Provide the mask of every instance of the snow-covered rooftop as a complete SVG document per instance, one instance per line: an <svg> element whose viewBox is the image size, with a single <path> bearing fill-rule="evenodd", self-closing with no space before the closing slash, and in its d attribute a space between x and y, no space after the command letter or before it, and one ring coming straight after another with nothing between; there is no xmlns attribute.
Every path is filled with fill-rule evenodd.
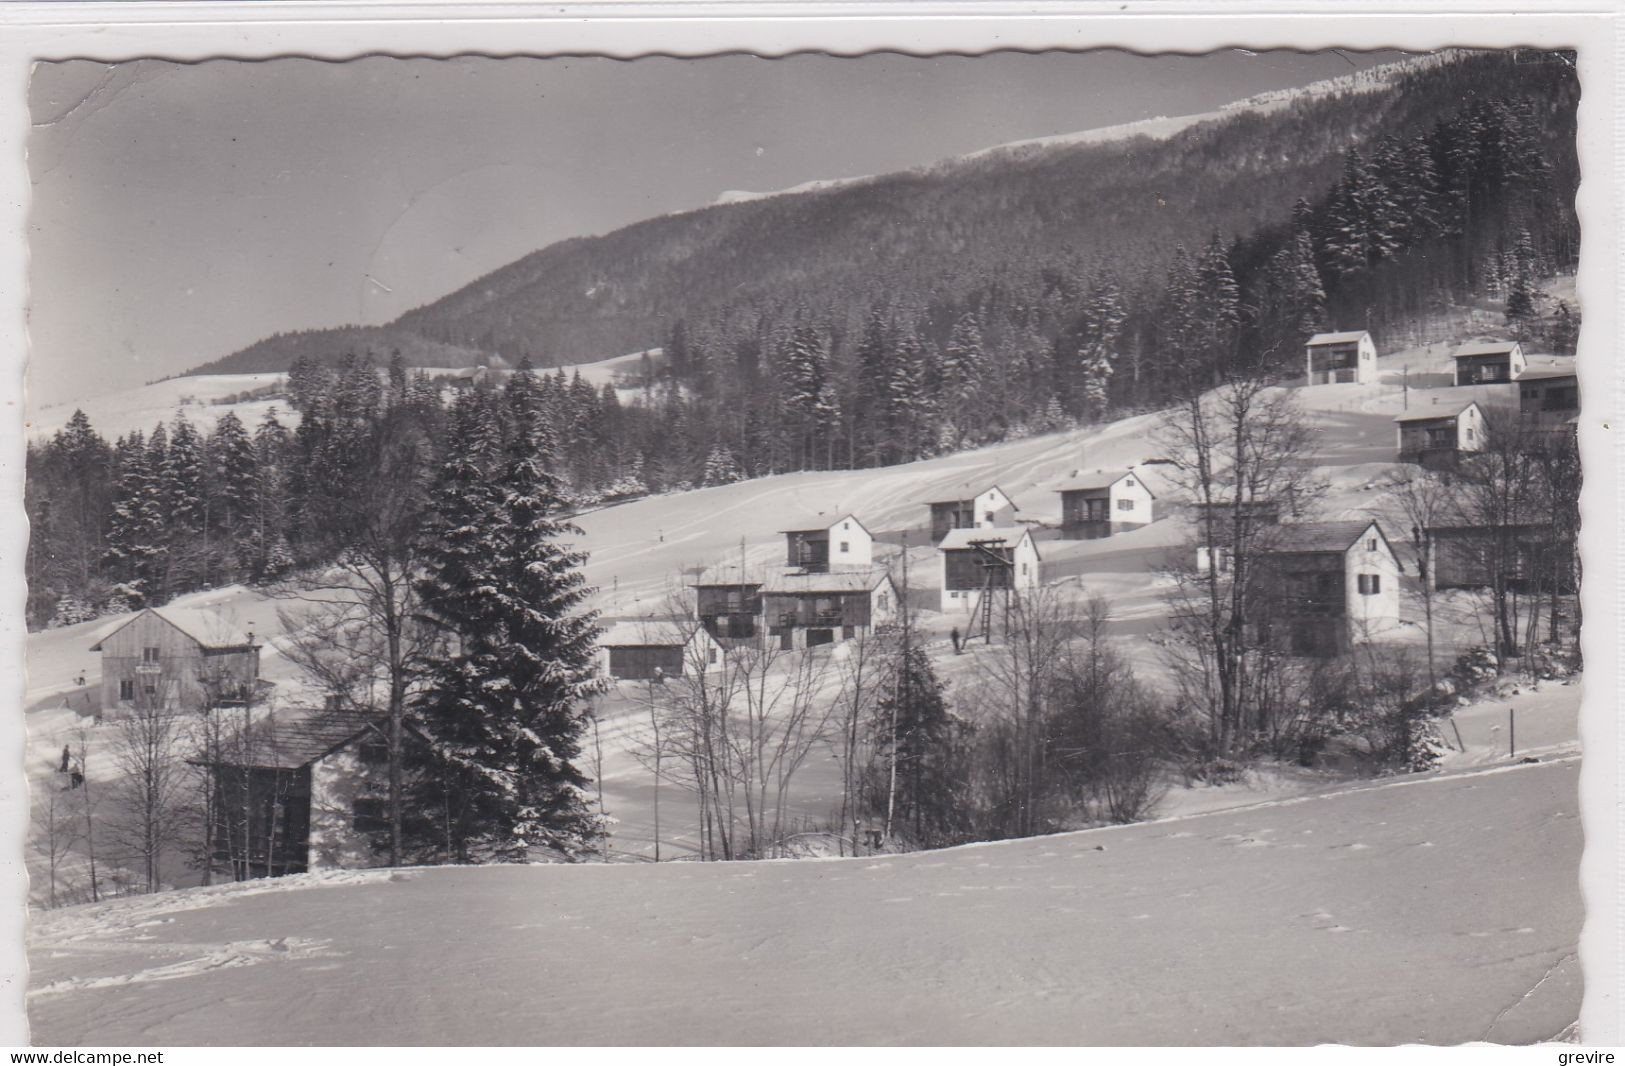
<svg viewBox="0 0 1625 1066"><path fill-rule="evenodd" d="M1029 535L1029 528L1022 526L1010 527L984 528L962 528L949 531L939 545L940 550L962 550L970 548L973 542L991 542L1002 547L1011 547L1019 543L1022 538Z"/></svg>
<svg viewBox="0 0 1625 1066"><path fill-rule="evenodd" d="M828 573L806 573L795 571L778 573L771 576L762 584L761 591L765 594L810 594L868 592L890 577L888 572L881 567L859 570L839 570Z"/></svg>
<svg viewBox="0 0 1625 1066"><path fill-rule="evenodd" d="M1427 410L1399 415L1395 418L1394 422L1412 422L1442 420L1452 420L1458 417L1469 408L1478 407L1477 403L1471 401L1457 406L1440 409Z"/></svg>
<svg viewBox="0 0 1625 1066"><path fill-rule="evenodd" d="M1547 380L1577 377L1577 371L1574 367L1549 366L1529 369L1518 375L1516 381L1537 380Z"/></svg>
<svg viewBox="0 0 1625 1066"><path fill-rule="evenodd" d="M607 628L597 643L604 647L683 646L692 631L685 633L682 627L668 620L642 619L616 622Z"/></svg>
<svg viewBox="0 0 1625 1066"><path fill-rule="evenodd" d="M121 623L100 634L91 650L99 650L103 642L145 613L150 612L174 626L203 647L218 648L245 646L253 643L251 635L243 632L217 612L206 608L169 605L147 609L132 615Z"/></svg>
<svg viewBox="0 0 1625 1066"><path fill-rule="evenodd" d="M1270 539L1268 551L1286 553L1342 552L1348 550L1375 522L1372 518L1360 520L1282 524Z"/></svg>
<svg viewBox="0 0 1625 1066"><path fill-rule="evenodd" d="M1497 340L1499 341L1471 342L1458 346L1453 353L1454 358L1489 355L1506 354L1521 346L1518 341Z"/></svg>
<svg viewBox="0 0 1625 1066"><path fill-rule="evenodd" d="M1091 473L1077 475L1058 486L1056 491L1061 492L1103 490L1133 475L1135 471L1098 471Z"/></svg>
<svg viewBox="0 0 1625 1066"><path fill-rule="evenodd" d="M1337 332L1322 333L1312 336L1307 343L1308 347L1356 342L1369 335L1367 330Z"/></svg>

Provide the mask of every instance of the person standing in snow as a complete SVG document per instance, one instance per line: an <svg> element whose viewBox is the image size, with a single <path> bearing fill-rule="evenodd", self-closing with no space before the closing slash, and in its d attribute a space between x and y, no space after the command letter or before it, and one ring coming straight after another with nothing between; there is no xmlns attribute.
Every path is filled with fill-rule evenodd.
<svg viewBox="0 0 1625 1066"><path fill-rule="evenodd" d="M66 773L70 770L71 753L69 745L65 745L62 751L61 760L59 770L60 773Z"/></svg>
<svg viewBox="0 0 1625 1066"><path fill-rule="evenodd" d="M950 635L954 651L956 655L961 653L961 634L957 626L951 629Z"/></svg>

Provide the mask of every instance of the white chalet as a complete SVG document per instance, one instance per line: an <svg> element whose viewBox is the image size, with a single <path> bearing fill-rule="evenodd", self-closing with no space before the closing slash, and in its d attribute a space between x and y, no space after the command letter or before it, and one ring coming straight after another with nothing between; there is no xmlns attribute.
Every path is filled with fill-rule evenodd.
<svg viewBox="0 0 1625 1066"><path fill-rule="evenodd" d="M1154 495L1134 470L1076 475L1058 488L1062 504L1062 539L1099 539L1142 527L1154 521Z"/></svg>
<svg viewBox="0 0 1625 1066"><path fill-rule="evenodd" d="M1262 630L1278 636L1282 644L1297 654L1318 655L1336 654L1356 645L1390 638L1400 619L1399 577L1402 565L1377 521L1363 520L1283 524L1274 529L1260 553L1254 577L1265 584L1254 598L1252 623Z"/></svg>
<svg viewBox="0 0 1625 1066"><path fill-rule="evenodd" d="M1526 359L1519 341L1491 341L1464 344L1458 347L1453 354L1455 370L1455 382L1456 386L1508 383L1520 376L1526 368Z"/></svg>
<svg viewBox="0 0 1625 1066"><path fill-rule="evenodd" d="M1372 383L1377 382L1376 351L1373 339L1367 330L1315 334L1306 344L1306 380L1309 385L1341 383Z"/></svg>
<svg viewBox="0 0 1625 1066"><path fill-rule="evenodd" d="M980 492L949 500L929 500L930 518L930 532L932 543L939 543L951 530L967 528L991 529L1011 525L1019 508L999 486L994 483Z"/></svg>
<svg viewBox="0 0 1625 1066"><path fill-rule="evenodd" d="M696 624L688 631L670 621L645 619L611 624L599 639L600 667L605 675L616 680L653 680L709 672L721 666L722 646L703 626Z"/></svg>
<svg viewBox="0 0 1625 1066"><path fill-rule="evenodd" d="M826 573L838 568L867 567L873 563L873 536L853 514L845 513L831 521L827 515L815 515L796 520L794 524L782 530L786 538L786 566L810 573Z"/></svg>
<svg viewBox="0 0 1625 1066"><path fill-rule="evenodd" d="M1007 594L1009 590L1026 591L1038 589L1040 581L1040 557L1028 527L1003 527L990 529L957 529L950 531L939 545L941 564L941 610L970 612L978 606L991 577L994 590ZM995 553L1009 565L987 567L991 561L982 549Z"/></svg>

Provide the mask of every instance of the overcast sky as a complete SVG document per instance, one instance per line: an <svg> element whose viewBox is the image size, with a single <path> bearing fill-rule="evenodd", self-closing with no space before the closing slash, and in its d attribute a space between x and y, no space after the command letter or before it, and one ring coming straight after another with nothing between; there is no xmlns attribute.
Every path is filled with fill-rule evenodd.
<svg viewBox="0 0 1625 1066"><path fill-rule="evenodd" d="M1218 53L1194 57L1088 52L920 58L902 56L672 59L367 59L338 63L305 60L40 64L31 83L31 405L51 404L136 385L220 357L273 332L358 322L382 323L537 248L568 237L606 232L645 217L704 206L726 190L771 190L811 180L889 172L1000 143L1167 115L1194 114L1261 91L1300 85L1399 57L1395 54Z"/></svg>

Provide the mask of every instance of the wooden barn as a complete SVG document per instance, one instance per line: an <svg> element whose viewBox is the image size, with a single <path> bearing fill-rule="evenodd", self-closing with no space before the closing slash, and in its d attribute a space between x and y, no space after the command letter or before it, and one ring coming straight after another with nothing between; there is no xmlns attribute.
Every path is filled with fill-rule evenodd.
<svg viewBox="0 0 1625 1066"><path fill-rule="evenodd" d="M1497 570L1506 588L1521 592L1539 590L1566 594L1575 591L1575 560L1572 547L1559 538L1551 522L1531 521L1494 526L1434 525L1426 529L1427 580L1434 590L1489 588L1497 581Z"/></svg>
<svg viewBox="0 0 1625 1066"><path fill-rule="evenodd" d="M991 577L994 589L1026 591L1038 589L1040 581L1040 556L1029 529L1025 527L1005 527L992 529L960 529L951 531L939 545L939 557L941 561L941 611L970 612L978 605ZM1007 565L984 565L991 562L983 551L995 552Z"/></svg>
<svg viewBox="0 0 1625 1066"><path fill-rule="evenodd" d="M252 632L242 632L216 612L194 607L167 606L144 609L105 633L89 650L102 653L102 713L116 715L144 700L183 710L245 705L262 693L271 684L260 679L260 647Z"/></svg>
<svg viewBox="0 0 1625 1066"><path fill-rule="evenodd" d="M761 587L763 619L769 641L782 650L817 646L847 639L895 621L899 608L899 595L888 571L880 568L823 573L791 572L770 575Z"/></svg>
<svg viewBox="0 0 1625 1066"><path fill-rule="evenodd" d="M695 583L696 613L703 628L724 647L755 641L758 637L762 603L760 591L764 578L757 570L734 564L726 564L711 567L704 571Z"/></svg>
<svg viewBox="0 0 1625 1066"><path fill-rule="evenodd" d="M1253 599L1253 623L1266 639L1278 639L1293 654L1330 655L1348 651L1354 645L1385 639L1400 622L1400 561L1378 523L1371 520L1283 524L1272 531L1267 544L1260 547L1253 579L1260 583Z"/></svg>
<svg viewBox="0 0 1625 1066"><path fill-rule="evenodd" d="M826 573L835 568L850 567L869 567L872 563L872 535L854 515L844 514L832 521L821 515L811 516L782 531L786 538L786 565L809 573Z"/></svg>
<svg viewBox="0 0 1625 1066"><path fill-rule="evenodd" d="M211 856L217 870L229 871L237 880L321 870L368 867L384 861L372 844L388 831L388 722L383 716L331 709L299 712L287 717L268 716L231 739L214 758L198 760L209 772L212 797ZM421 736L408 730L407 744L423 744Z"/></svg>
<svg viewBox="0 0 1625 1066"><path fill-rule="evenodd" d="M1014 514L1020 510L996 483L977 493L969 494L961 499L932 501L928 503L930 518L930 535L933 544L939 543L953 529L976 528L989 529L1014 525Z"/></svg>
<svg viewBox="0 0 1625 1066"><path fill-rule="evenodd" d="M1455 372L1456 386L1508 383L1520 376L1526 368L1526 359L1519 341L1492 341L1463 344L1453 352Z"/></svg>
<svg viewBox="0 0 1625 1066"><path fill-rule="evenodd" d="M1310 385L1344 383L1374 383L1378 380L1375 345L1370 333L1365 330L1315 334L1306 344L1306 382Z"/></svg>
<svg viewBox="0 0 1625 1066"><path fill-rule="evenodd" d="M670 621L640 620L619 622L609 626L599 640L601 670L612 679L637 681L680 677L686 674L707 672L719 666L722 658L722 647L701 624L687 631Z"/></svg>
<svg viewBox="0 0 1625 1066"><path fill-rule="evenodd" d="M1058 488L1062 505L1062 538L1071 540L1103 538L1145 526L1154 520L1154 495L1133 470L1123 472L1100 472L1075 476Z"/></svg>
<svg viewBox="0 0 1625 1066"><path fill-rule="evenodd" d="M1454 463L1461 453L1483 450L1487 439L1487 426L1483 409L1474 401L1461 406L1449 409L1425 409L1401 415L1394 420L1397 428L1397 455L1399 461L1418 463L1424 466L1448 466Z"/></svg>
<svg viewBox="0 0 1625 1066"><path fill-rule="evenodd" d="M1519 389L1519 413L1525 424L1539 431L1557 431L1569 429L1577 424L1580 407L1578 377L1573 369L1556 368L1528 369L1517 378Z"/></svg>

